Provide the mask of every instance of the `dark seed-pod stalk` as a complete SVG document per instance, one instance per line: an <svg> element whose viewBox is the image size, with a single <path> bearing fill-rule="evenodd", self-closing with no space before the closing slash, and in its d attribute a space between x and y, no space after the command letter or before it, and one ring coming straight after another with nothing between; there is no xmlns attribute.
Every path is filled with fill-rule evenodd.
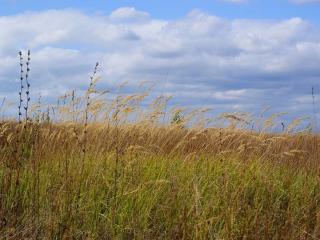
<svg viewBox="0 0 320 240"><path fill-rule="evenodd" d="M30 100L30 85L29 80L30 64L31 56L31 52L32 51L28 50L28 55L27 57L26 68L27 66L25 78L26 82L26 93L25 91L26 97L26 104L24 108L25 110L25 120L26 126L29 120L28 111Z"/></svg>
<svg viewBox="0 0 320 240"><path fill-rule="evenodd" d="M23 58L22 51L19 51L20 65L20 84L19 97L18 114L18 120L20 125L22 121L21 119L22 115L21 109L22 107L23 98L22 100L23 87L24 88L23 82L24 78L23 73Z"/></svg>

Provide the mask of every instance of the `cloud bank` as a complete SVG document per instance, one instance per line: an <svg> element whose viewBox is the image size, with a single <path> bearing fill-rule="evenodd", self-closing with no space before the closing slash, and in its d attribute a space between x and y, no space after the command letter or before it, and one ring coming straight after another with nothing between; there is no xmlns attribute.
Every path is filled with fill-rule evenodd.
<svg viewBox="0 0 320 240"><path fill-rule="evenodd" d="M101 63L102 84L111 88L127 80L132 88L144 80L156 82L158 91L174 95L173 102L193 107L200 106L211 107L219 112L230 111L248 111L257 112L267 105L275 111L287 111L298 116L312 113L311 86L319 92L320 66L320 30L300 18L277 21L236 19L228 20L207 14L199 10L194 10L180 20L164 20L152 18L148 13L139 11L133 8L122 8L114 11L109 15L93 15L74 10L52 10L41 12L30 12L12 16L0 16L0 97L7 96L12 99L16 99L19 77L17 51L21 49L32 49L32 59L31 80L33 93L41 92L45 99L54 99L59 95L70 89L86 88L88 81L88 77L96 61Z"/></svg>

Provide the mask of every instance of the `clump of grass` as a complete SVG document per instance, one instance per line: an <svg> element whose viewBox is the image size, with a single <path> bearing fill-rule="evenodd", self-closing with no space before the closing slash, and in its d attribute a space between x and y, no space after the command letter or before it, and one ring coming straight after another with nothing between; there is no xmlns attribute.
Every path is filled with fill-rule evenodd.
<svg viewBox="0 0 320 240"><path fill-rule="evenodd" d="M85 104L84 117L83 136L82 151L82 159L80 167L80 180L78 192L78 198L80 198L82 186L82 181L84 172L87 153L88 130L89 116L89 112L91 105L91 94L94 93L94 89L96 80L95 77L98 69L99 63L97 62L95 66L94 71L91 77L90 78L90 84L86 92L86 97L85 95L86 100Z"/></svg>

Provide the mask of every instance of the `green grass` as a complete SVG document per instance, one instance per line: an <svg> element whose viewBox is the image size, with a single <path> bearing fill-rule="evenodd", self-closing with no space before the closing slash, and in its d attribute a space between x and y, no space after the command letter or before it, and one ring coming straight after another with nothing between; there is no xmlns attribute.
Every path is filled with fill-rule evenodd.
<svg viewBox="0 0 320 240"><path fill-rule="evenodd" d="M117 182L115 191L115 155L110 153L104 156L88 156L82 178L81 194L78 199L79 177L79 157L69 158L67 174L64 159L59 155L41 159L39 174L39 190L33 191L35 178L30 164L23 168L18 191L21 209L13 214L7 213L12 218L7 220L12 226L8 225L0 231L2 240L16 233L16 239L36 236L40 239L113 239L315 239L320 236L320 197L319 172L295 169L283 164L271 164L257 160L244 161L235 157L199 157L192 159L166 156L140 155L124 154L119 161ZM8 191L5 196L5 209L14 212L13 202L18 198ZM2 168L0 180L4 180L4 173ZM34 202L33 193L38 194Z"/></svg>

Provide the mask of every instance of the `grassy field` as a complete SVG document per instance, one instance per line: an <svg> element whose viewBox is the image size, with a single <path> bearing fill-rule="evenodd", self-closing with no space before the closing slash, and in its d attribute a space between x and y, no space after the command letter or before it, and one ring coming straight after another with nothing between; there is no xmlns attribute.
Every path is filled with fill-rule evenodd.
<svg viewBox="0 0 320 240"><path fill-rule="evenodd" d="M176 108L168 109L167 98L163 96L157 97L147 108L140 103L148 96L149 89L141 85L142 93L129 95L112 94L113 99L104 98L108 91L98 91L96 87L97 64L89 86L82 96L73 91L60 98L57 105L44 105L40 100L34 105L30 104L30 87L28 76L24 76L21 63L21 80L19 112L17 118L3 120L0 124L0 239L320 239L320 137L307 130L296 132L300 119L287 126L282 123L282 131L277 133L270 131L276 124L277 114L265 119L250 119L248 113L224 114L219 119L224 121L221 127L210 127L210 121L202 115L207 111L203 109L191 111Z"/></svg>
<svg viewBox="0 0 320 240"><path fill-rule="evenodd" d="M88 123L86 134L77 139L77 134L83 127L72 124L28 124L26 129L24 124L4 122L1 125L1 163L0 172L1 194L1 239L142 239L318 239L320 235L320 182L318 150L319 138L308 134L302 134L294 136L282 135L253 134L241 130L219 129L205 129L191 130L175 126L159 127L141 124L114 127Z"/></svg>

